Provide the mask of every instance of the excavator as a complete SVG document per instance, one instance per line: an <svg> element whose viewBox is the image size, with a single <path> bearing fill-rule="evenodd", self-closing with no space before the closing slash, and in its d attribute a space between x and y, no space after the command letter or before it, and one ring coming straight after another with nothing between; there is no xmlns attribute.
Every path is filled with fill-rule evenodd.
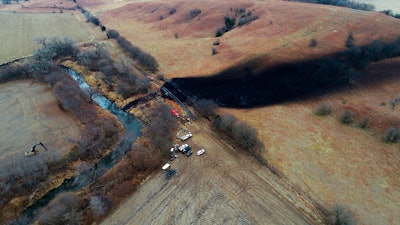
<svg viewBox="0 0 400 225"><path fill-rule="evenodd" d="M47 151L47 148L43 143L39 142L29 149L25 151L25 156L31 156L35 155L38 151L37 146L41 146L42 148L40 149L45 149L43 150Z"/></svg>

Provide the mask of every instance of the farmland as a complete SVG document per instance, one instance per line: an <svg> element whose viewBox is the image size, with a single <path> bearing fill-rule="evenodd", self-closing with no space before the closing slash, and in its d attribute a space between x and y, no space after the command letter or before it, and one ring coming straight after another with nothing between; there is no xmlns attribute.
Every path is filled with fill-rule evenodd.
<svg viewBox="0 0 400 225"><path fill-rule="evenodd" d="M115 2L102 0L78 0L79 4L99 19L109 29L115 29L125 38L156 58L159 63L159 74L146 74L154 78L160 75L159 82L182 80L217 78L205 89L209 98L214 98L212 90L222 90L223 94L236 93L232 98L254 92L263 95L275 85L280 92L269 93L266 98L275 97L283 100L255 105L219 105L215 110L218 115L230 114L253 127L264 146L260 159L268 162L263 165L244 153L223 133L219 133L212 125L213 118L198 117L189 125L181 123L181 129L189 128L194 135L186 141L193 147L194 152L201 148L207 149L205 155L188 157L181 155L171 163L177 174L167 181L161 171L135 180L123 180L126 167L108 173L109 177L121 178L121 186L115 185L107 194L121 191L123 196L111 200L115 204L104 217L104 224L325 224L332 206L343 205L360 224L398 225L400 202L400 158L399 143L388 143L384 141L385 132L391 127L400 128L400 106L391 106L393 99L400 98L400 57L387 59L369 64L366 68L353 71L357 76L343 85L327 89L321 88L311 96L304 96L290 79L294 77L309 85L310 80L302 79L302 72L292 68L320 68L307 63L350 50L345 45L346 38L352 33L356 46L368 45L377 40L392 41L400 36L400 20L375 12L367 12L338 7L277 0L247 1L243 0L225 1L160 1L124 0ZM8 145L1 146L0 159L24 150L34 142L41 141L53 148L60 148L61 153L71 148L71 143L81 135L79 129L69 117L59 110L49 88L31 81L2 84L0 91L1 110L5 115L1 125L1 136ZM103 38L100 31L75 13L43 14L0 13L0 18L8 29L2 27L0 35L5 41L0 46L8 56L1 57L2 62L30 54L37 47L32 40L39 36L48 36L50 26L58 36L66 34L79 42ZM224 16L231 16L241 8L259 17L255 21L215 37L215 31L224 25ZM323 103L332 105L332 112L325 116L316 116L315 109ZM88 75L94 87L101 88L103 76L99 71ZM131 111L142 115L155 102L144 102ZM115 40L106 40L108 46L116 47L110 55L115 58L123 56ZM347 124L341 122L341 115L346 109L354 113L354 120ZM203 85L198 81L187 95L196 100L202 93L195 88ZM294 87L296 98L286 100L281 94ZM282 73L262 73L278 65L289 77ZM274 76L270 83L260 81L257 76ZM202 12L196 18L187 19L193 10ZM239 82L225 89L220 88L237 78ZM288 81L284 87L276 85L282 77ZM114 80L104 94L111 96ZM181 113L178 105L168 100L166 102ZM165 145L158 150L167 152L172 145ZM124 188L137 191L129 197ZM364 119L369 120L364 128L360 124ZM159 86L153 85L153 91L158 93ZM313 38L317 45L309 46ZM109 183L101 181L100 187ZM47 4L52 4L47 0L41 0Z"/></svg>
<svg viewBox="0 0 400 225"><path fill-rule="evenodd" d="M30 55L38 46L34 40L39 37L46 37L63 36L67 35L77 42L81 42L93 40L102 36L98 33L93 31L95 28L88 24L83 23L79 21L77 16L70 13L22 13L0 12L0 21L1 25L0 30L0 39L2 40L0 44L0 64L15 59Z"/></svg>
<svg viewBox="0 0 400 225"><path fill-rule="evenodd" d="M46 145L50 152L60 155L67 153L74 145L74 141L79 140L80 136L80 128L73 119L59 108L57 100L51 90L48 86L29 81L7 83L0 85L0 110L2 113L2 117L0 121L0 139L1 143L0 150L0 161L11 156L19 158L23 156L25 150L40 142Z"/></svg>

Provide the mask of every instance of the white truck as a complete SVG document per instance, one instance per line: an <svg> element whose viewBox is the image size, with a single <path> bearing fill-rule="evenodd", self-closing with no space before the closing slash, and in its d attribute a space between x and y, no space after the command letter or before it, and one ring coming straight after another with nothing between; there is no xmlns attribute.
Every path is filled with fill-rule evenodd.
<svg viewBox="0 0 400 225"><path fill-rule="evenodd" d="M183 153L184 153L191 150L191 146L188 145L188 144L184 144L182 145L178 148L180 152L181 151Z"/></svg>
<svg viewBox="0 0 400 225"><path fill-rule="evenodd" d="M184 141L190 138L191 136L192 138L192 133L190 132L186 134L181 137L181 140Z"/></svg>

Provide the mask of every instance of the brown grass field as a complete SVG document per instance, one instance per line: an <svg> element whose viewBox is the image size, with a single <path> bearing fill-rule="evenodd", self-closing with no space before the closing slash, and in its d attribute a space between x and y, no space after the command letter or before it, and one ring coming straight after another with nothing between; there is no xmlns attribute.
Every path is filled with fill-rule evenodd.
<svg viewBox="0 0 400 225"><path fill-rule="evenodd" d="M0 107L2 114L0 121L0 161L11 156L23 157L25 150L31 148L35 143L42 142L47 147L49 151L62 155L68 152L73 146L75 142L80 139L81 134L79 125L67 114L61 110L51 88L45 85L37 83L33 81L22 81L18 82L11 82L0 85Z"/></svg>
<svg viewBox="0 0 400 225"><path fill-rule="evenodd" d="M349 207L354 213L360 224L397 224L400 205L400 150L399 144L387 144L382 141L383 133L391 126L398 126L400 119L400 108L391 109L389 101L400 94L400 78L377 85L364 86L308 100L271 106L248 110L222 109L221 111L233 114L258 128L259 134L266 147L265 158L299 188L303 190L311 197L327 208L331 207L335 204L341 204ZM367 69L371 75L378 75L383 77L382 71L399 74L400 59L375 64ZM320 103L329 103L335 108L332 116L320 117L314 114L315 110ZM356 113L356 122L350 126L342 124L339 120L340 115L345 109L349 109ZM357 124L365 115L371 119L370 129L365 130L358 128Z"/></svg>
<svg viewBox="0 0 400 225"><path fill-rule="evenodd" d="M110 9L121 5L122 3L115 4L104 1L90 1L89 7L94 7L93 12L98 12L97 16L110 28L116 29L135 44L156 57L160 64L160 71L170 78L204 75L210 75L222 70L257 58L260 67L264 67L282 63L303 60L317 57L345 49L344 43L348 32L353 32L357 44L366 44L378 39L390 40L400 34L400 23L396 19L376 13L357 11L351 9L294 2L287 2L278 0L260 1L246 1L242 0L214 2L205 0L192 2L182 1L125 1L125 6L118 8ZM230 8L245 8L252 11L253 15L259 15L259 19L246 26L236 28L218 38L214 38L216 29L224 25L223 16L232 14ZM203 10L201 14L189 22L185 22L185 18L190 11L197 8ZM219 53L211 56L212 43L219 38L221 44L216 47ZM318 48L308 48L310 38L316 38L318 42ZM176 14L169 15L170 8L176 8ZM160 16L165 17L160 21Z"/></svg>
<svg viewBox="0 0 400 225"><path fill-rule="evenodd" d="M84 0L78 2L101 20L108 29L115 29L137 46L156 57L160 65L160 70L167 78L211 75L239 64L252 63L255 71L278 64L311 59L345 50L344 43L348 32L353 32L357 45L367 44L377 39L392 40L400 36L400 21L379 13L358 11L344 8L274 0L247 1L243 0L225 1L167 1L155 0L151 1L129 0L124 1ZM220 108L219 112L232 114L256 127L266 148L264 156L270 164L281 172L299 193L303 193L327 209L336 204L342 204L351 210L360 224L399 225L400 193L400 144L387 144L382 141L382 135L389 126L399 126L400 108L391 109L389 101L400 95L400 81L399 77L400 59L390 59L371 65L362 72L375 82L357 82L348 89L311 99L249 109L236 109ZM229 223L262 224L290 224L317 223L312 213L314 208L300 198L276 183L272 175L252 162L229 150L229 146L220 143L211 132L195 122L193 131L202 133L190 140L196 148L206 146L210 153L199 159L182 156L175 165L181 172L175 179L166 182L161 173L156 175L106 220L104 224L135 224L139 221L150 224L208 223L221 224ZM215 31L223 25L223 16L232 13L231 8L244 7L260 17L256 21L215 38ZM2 85L0 91L6 96L1 98L3 111L16 107L1 127L19 118L31 116L30 112L21 110L26 105L9 98L7 90L24 90L33 85L28 83L21 87L13 83ZM342 125L338 118L345 108L356 112L356 122L351 125ZM330 103L334 109L332 115L321 117L314 115L315 109L321 103ZM372 119L370 128L365 130L358 128L357 124L365 115ZM15 151L21 151L41 137L32 136L26 139L27 144L19 142ZM191 9L202 9L202 14L190 21L184 21ZM61 139L42 140L62 144L69 133L65 130ZM221 44L217 46L218 54L211 55L212 43L218 39ZM319 44L316 48L308 48L310 38L316 38ZM31 124L30 129L50 129L46 126ZM176 8L176 14L169 15L170 8ZM227 217L219 217L222 208ZM16 132L26 131L26 127L20 127ZM71 15L67 21L78 21ZM38 121L39 115L27 121ZM1 152L8 151L13 142ZM29 96L41 93L33 91ZM18 127L26 124L18 122ZM44 138L52 138L49 134Z"/></svg>
<svg viewBox="0 0 400 225"><path fill-rule="evenodd" d="M372 12L365 12L336 7L280 1L238 1L197 1L193 2L181 1L122 1L116 4L105 1L84 1L83 5L93 10L107 27L116 29L135 44L156 57L160 64L160 72L165 74L167 78L210 75L238 64L255 61L258 66L254 70L278 64L316 58L323 55L345 50L344 42L349 32L353 32L357 45L367 44L377 39L392 40L400 35L400 22L396 19ZM220 109L220 111L233 114L256 127L266 147L265 158L294 184L298 188L328 209L337 204L343 204L352 210L360 224L398 224L400 173L399 175L400 155L398 144L385 144L381 139L384 131L391 125L398 125L399 109L390 110L389 101L400 94L400 81L395 79L374 85L355 84L354 88L308 100L252 109ZM230 8L245 7L261 17L248 25L233 30L218 38L213 37L217 28L223 26L223 16L230 14ZM350 109L356 112L358 122L365 114L371 118L371 129L365 130L340 124L338 118L344 109ZM398 77L399 60L389 60L372 66L363 72L384 78L386 73L391 73ZM314 109L322 102L328 102L334 106L333 116L319 117L314 115ZM196 8L201 9L202 13L190 22L183 21L189 11ZM222 42L217 48L219 54L211 55L212 43L218 39ZM316 38L319 46L314 48L307 47L311 38ZM176 8L176 13L172 15L168 13L171 8Z"/></svg>
<svg viewBox="0 0 400 225"><path fill-rule="evenodd" d="M0 30L0 39L2 40L0 44L0 64L15 59L30 55L38 46L34 39L40 37L68 36L77 42L90 41L96 39L103 38L100 32L95 32L95 27L91 24L82 23L83 19L70 13L59 13L55 14L49 13L22 13L0 12L0 23L2 24Z"/></svg>

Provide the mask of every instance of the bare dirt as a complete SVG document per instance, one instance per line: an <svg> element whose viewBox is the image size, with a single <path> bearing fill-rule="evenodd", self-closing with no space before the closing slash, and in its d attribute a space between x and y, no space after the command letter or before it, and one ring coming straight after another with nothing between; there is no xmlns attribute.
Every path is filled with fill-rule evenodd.
<svg viewBox="0 0 400 225"><path fill-rule="evenodd" d="M188 157L178 152L179 158L171 162L172 168L177 170L177 174L170 179L166 179L163 172L158 173L146 181L136 193L118 208L101 224L322 224L320 216L316 212L315 208L305 196L298 195L285 181L277 178L266 168L254 161L236 152L228 145L222 141L206 127L207 121L202 120L194 122L187 126L194 136L187 141L193 148L194 154ZM201 148L206 149L206 153L198 157L195 153Z"/></svg>
<svg viewBox="0 0 400 225"><path fill-rule="evenodd" d="M81 134L79 125L67 114L61 110L51 88L46 85L41 84L34 81L19 81L17 82L11 82L0 85L0 109L2 116L0 120L0 161L12 156L20 157L24 155L24 150L31 148L35 143L42 142L48 149L48 151L59 153L58 155L62 155L68 152L74 146L74 141L79 140Z"/></svg>

